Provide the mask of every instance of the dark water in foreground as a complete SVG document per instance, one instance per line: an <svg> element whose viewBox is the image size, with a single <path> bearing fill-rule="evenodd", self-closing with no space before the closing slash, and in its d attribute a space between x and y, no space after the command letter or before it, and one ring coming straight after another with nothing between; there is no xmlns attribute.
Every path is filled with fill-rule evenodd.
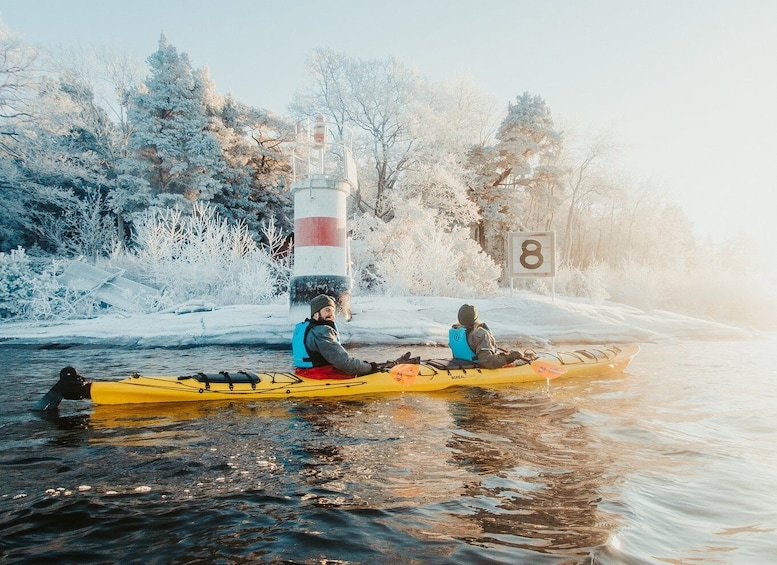
<svg viewBox="0 0 777 565"><path fill-rule="evenodd" d="M89 377L114 379L136 371L152 374L186 374L197 370L278 369L288 365L289 352L220 347L180 350L0 349L0 382L5 393L0 426L0 563L357 563L362 564L533 563L772 563L777 555L777 388L774 340L752 342L648 344L625 374L604 378L560 380L536 385L351 399L97 408L85 402L64 402L58 413L43 417L28 410L55 381L59 368L71 363ZM358 355L382 361L405 352L363 347ZM442 349L410 348L426 358L446 356Z"/></svg>

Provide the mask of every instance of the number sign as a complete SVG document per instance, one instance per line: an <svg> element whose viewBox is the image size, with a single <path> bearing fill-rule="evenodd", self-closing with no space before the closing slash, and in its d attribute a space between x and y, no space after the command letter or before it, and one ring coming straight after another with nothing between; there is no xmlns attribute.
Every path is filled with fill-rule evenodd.
<svg viewBox="0 0 777 565"><path fill-rule="evenodd" d="M555 277L555 232L513 232L508 234L508 269L509 277Z"/></svg>

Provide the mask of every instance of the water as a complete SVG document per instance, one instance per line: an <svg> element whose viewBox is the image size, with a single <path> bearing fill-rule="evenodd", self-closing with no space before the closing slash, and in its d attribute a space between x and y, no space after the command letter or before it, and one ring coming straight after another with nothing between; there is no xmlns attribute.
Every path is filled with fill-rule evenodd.
<svg viewBox="0 0 777 565"><path fill-rule="evenodd" d="M605 378L573 379L523 386L328 400L119 407L96 407L84 401L65 401L57 413L44 416L28 410L55 381L59 368L70 363L89 377L115 379L136 371L160 375L238 369L270 370L288 367L289 351L212 347L180 350L0 349L4 401L0 422L0 563L314 563L385 564L536 563L770 563L777 554L777 486L775 340L744 342L699 342L647 344L625 374ZM357 351L362 358L385 360L405 352L366 347ZM444 349L410 348L425 358L445 356Z"/></svg>

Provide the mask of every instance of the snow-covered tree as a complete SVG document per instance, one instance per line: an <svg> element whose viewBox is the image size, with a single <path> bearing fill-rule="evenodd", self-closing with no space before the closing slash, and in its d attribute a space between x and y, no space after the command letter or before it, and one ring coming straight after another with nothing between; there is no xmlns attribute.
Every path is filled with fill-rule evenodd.
<svg viewBox="0 0 777 565"><path fill-rule="evenodd" d="M59 69L71 81L88 86L93 93L90 104L100 109L100 120L92 120L94 126L91 130L100 144L110 185L104 204L115 216L117 235L122 238L128 235L125 229L125 214L145 208L150 200L150 189L143 179L135 177L127 170L129 159L129 140L132 129L127 117L130 94L136 90L140 82L141 70L136 61L105 46L87 49L79 48L63 48L47 57L52 68Z"/></svg>
<svg viewBox="0 0 777 565"><path fill-rule="evenodd" d="M662 189L654 182L647 180L636 182L617 168L618 147L613 133L607 130L590 133L580 133L570 128L566 133L564 146L558 158L558 163L563 172L560 178L563 198L554 225L558 233L560 263L570 268L585 269L601 263L616 267L626 262L636 261L655 269L685 270L696 250L689 220L679 207L671 203Z"/></svg>
<svg viewBox="0 0 777 565"><path fill-rule="evenodd" d="M34 101L41 78L40 70L37 66L38 53L27 45L17 36L9 31L2 21L0 21L0 251L10 251L18 246L25 245L30 241L24 234L27 230L25 205L27 200L23 185L24 179L17 166L18 160L23 157L23 145L25 138L21 128L35 119L35 108Z"/></svg>
<svg viewBox="0 0 777 565"><path fill-rule="evenodd" d="M39 52L25 44L19 36L10 32L0 19L0 151L7 156L12 157L16 154L14 146L17 141L19 124L33 122L36 116L35 95L39 83L42 77L39 62Z"/></svg>
<svg viewBox="0 0 777 565"><path fill-rule="evenodd" d="M353 202L356 209L362 212L372 212L377 218L390 219L393 212L390 196L409 160L419 137L418 122L419 103L426 83L418 74L395 59L373 60L350 58L327 49L316 49L311 56L308 64L314 83L311 91L298 97L294 108L301 117L322 113L334 120L341 133L346 126L356 130L355 153L362 158L359 189L353 194Z"/></svg>
<svg viewBox="0 0 777 565"><path fill-rule="evenodd" d="M186 215L175 209L148 209L134 225L132 249L113 256L112 263L126 269L130 276L158 288L167 288L165 299L171 305L189 300L206 298L219 304L256 303L270 299L278 294L278 286L287 283L288 273L273 260L270 249L257 245L244 224L233 225L217 215L211 206L196 201L192 206L191 214Z"/></svg>
<svg viewBox="0 0 777 565"><path fill-rule="evenodd" d="M617 197L618 189L606 168L607 156L613 152L614 148L609 131L595 135L592 139L573 140L568 139L564 149L564 170L561 181L565 195L567 212L563 235L560 240L562 244L561 261L580 267L589 257L582 242L586 232L585 223L587 218L598 218L608 212L600 210L602 205L607 200L614 203ZM614 207L604 205L613 211Z"/></svg>
<svg viewBox="0 0 777 565"><path fill-rule="evenodd" d="M104 195L111 187L114 174L111 152L113 126L102 108L96 104L91 86L67 67L56 67L44 57L31 58L30 51L18 40L11 41L6 34L3 45L6 50L4 61L7 67L0 71L14 96L3 97L4 131L8 132L1 150L7 158L0 160L0 198L3 217L0 248L9 249L17 245L28 247L36 245L53 252L79 252L79 245L61 245L70 238L75 242L82 241L83 223L70 223L72 210L80 209L80 203L92 189ZM104 240L111 240L111 234L106 234ZM39 66L31 68L33 59Z"/></svg>
<svg viewBox="0 0 777 565"><path fill-rule="evenodd" d="M102 108L96 104L90 86L80 81L79 77L63 72L60 76L44 81L38 99L41 115L34 125L27 129L28 139L25 145L25 160L20 166L32 199L29 211L39 238L38 243L49 242L56 246L52 250L59 252L92 254L94 248L92 243L81 249L83 243L96 237L94 234L84 237L84 231L96 218L86 223L74 221L74 212L88 210L89 217L99 208L99 224L109 231L102 235L105 241L114 240L116 232L114 219L104 218L109 211L102 205L107 192L114 186L115 162L112 156L113 126Z"/></svg>
<svg viewBox="0 0 777 565"><path fill-rule="evenodd" d="M396 209L397 215L388 223L366 213L352 223L354 238L352 249L355 276L361 289L392 294L411 294L431 296L448 296L487 295L496 290L496 283L500 270L469 236L469 230L461 227L451 227L446 219L441 217L437 210L425 208L417 198L408 206Z"/></svg>
<svg viewBox="0 0 777 565"><path fill-rule="evenodd" d="M248 106L231 96L221 97L213 94L207 106L209 121L208 130L213 133L222 148L224 165L219 176L222 186L221 191L216 193L211 201L219 215L233 222L243 222L259 241L263 236L263 226L271 219L277 230L288 235L293 231L293 215L291 194L286 188L286 177L290 171L287 143L292 138L293 130L290 124L269 112Z"/></svg>
<svg viewBox="0 0 777 565"><path fill-rule="evenodd" d="M475 85L466 76L449 83L429 84L423 98L418 105L418 137L413 150L409 153L406 166L400 177L393 204L396 208L416 198L425 206L439 211L442 219L447 219L452 225L469 226L478 223L478 211L475 202L469 198L469 188L475 181L472 170L468 168L467 153L470 147L492 137L493 131L493 104L481 94Z"/></svg>
<svg viewBox="0 0 777 565"><path fill-rule="evenodd" d="M559 171L555 164L555 158L562 141L562 136L556 129L549 109L541 97L524 93L516 98L516 103L509 103L507 115L502 122L496 135L497 143L493 146L484 145L473 147L470 156L470 165L478 176L472 187L472 195L480 210L481 222L476 231L478 241L485 251L500 265L504 262L506 233L523 229L539 229L552 213L555 205L554 193L558 184Z"/></svg>
<svg viewBox="0 0 777 565"><path fill-rule="evenodd" d="M222 188L217 178L223 166L220 147L214 135L207 129L208 121L205 110L204 92L205 86L199 76L193 71L187 54L180 53L161 36L158 50L148 58L150 73L146 80L131 97L128 116L132 129L129 144L136 156L128 163L128 171L147 182L155 198L153 203L163 206L183 204L182 199L191 201L208 200Z"/></svg>

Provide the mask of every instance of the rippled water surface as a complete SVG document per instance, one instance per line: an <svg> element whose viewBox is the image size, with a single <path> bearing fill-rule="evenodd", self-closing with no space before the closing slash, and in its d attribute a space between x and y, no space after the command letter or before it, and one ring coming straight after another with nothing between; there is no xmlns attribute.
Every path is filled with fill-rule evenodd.
<svg viewBox="0 0 777 565"><path fill-rule="evenodd" d="M777 373L773 359L777 340L647 344L626 373L612 377L559 380L526 386L323 400L106 407L65 400L57 413L41 415L29 409L52 386L61 367L70 363L90 378L118 379L136 371L148 374L186 374L201 370L278 370L288 368L290 352L247 348L211 347L181 350L1 349L0 381L5 395L0 423L0 563L395 563L771 563L777 554ZM364 358L384 361L405 351L361 347L355 353ZM443 349L411 348L425 358L448 355Z"/></svg>

